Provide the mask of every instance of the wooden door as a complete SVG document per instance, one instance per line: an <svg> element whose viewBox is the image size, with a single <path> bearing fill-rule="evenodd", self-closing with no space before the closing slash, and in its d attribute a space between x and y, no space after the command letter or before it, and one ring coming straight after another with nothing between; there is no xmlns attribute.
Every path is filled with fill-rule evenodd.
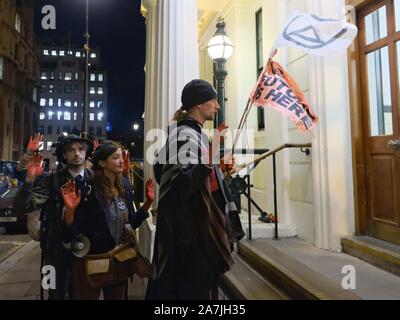
<svg viewBox="0 0 400 320"><path fill-rule="evenodd" d="M394 243L400 244L400 144L399 97L399 77L398 68L400 64L400 0L377 0L358 12L360 68L360 73L363 122L364 148L366 162L367 186L367 232L371 236Z"/></svg>

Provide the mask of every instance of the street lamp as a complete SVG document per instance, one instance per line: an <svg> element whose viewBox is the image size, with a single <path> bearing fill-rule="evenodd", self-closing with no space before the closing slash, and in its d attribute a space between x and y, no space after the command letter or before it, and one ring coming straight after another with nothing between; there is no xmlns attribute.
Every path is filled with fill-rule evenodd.
<svg viewBox="0 0 400 320"><path fill-rule="evenodd" d="M208 43L207 48L208 54L214 63L214 75L217 81L218 100L220 107L218 114L215 120L216 128L224 122L225 93L225 85L224 81L228 73L225 69L225 64L231 57L233 53L233 45L231 41L228 37L225 31L225 23L223 18L219 17L216 25L217 31Z"/></svg>
<svg viewBox="0 0 400 320"><path fill-rule="evenodd" d="M82 137L87 139L88 135L88 124L89 102L89 87L88 89L89 83L89 50L90 52L89 41L90 36L89 33L89 0L86 0L86 31L84 35L85 39L86 37L86 42L84 46L85 54L85 90L84 88L85 94L85 98L83 114L82 133Z"/></svg>
<svg viewBox="0 0 400 320"><path fill-rule="evenodd" d="M133 129L134 131L138 131L140 127L140 125L136 123L133 124Z"/></svg>

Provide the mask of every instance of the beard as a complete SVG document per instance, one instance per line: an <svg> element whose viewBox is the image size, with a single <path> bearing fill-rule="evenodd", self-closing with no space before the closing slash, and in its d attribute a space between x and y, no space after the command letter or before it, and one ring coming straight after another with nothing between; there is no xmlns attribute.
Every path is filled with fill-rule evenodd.
<svg viewBox="0 0 400 320"><path fill-rule="evenodd" d="M84 160L80 159L73 159L72 161L68 162L68 166L72 168L76 168L80 167L84 164Z"/></svg>

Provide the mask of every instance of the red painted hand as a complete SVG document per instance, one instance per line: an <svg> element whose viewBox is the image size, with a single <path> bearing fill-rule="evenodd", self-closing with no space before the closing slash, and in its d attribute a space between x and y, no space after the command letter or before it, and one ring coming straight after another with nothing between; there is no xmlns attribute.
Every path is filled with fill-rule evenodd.
<svg viewBox="0 0 400 320"><path fill-rule="evenodd" d="M146 200L149 202L153 202L154 200L154 183L152 179L148 179L146 183Z"/></svg>
<svg viewBox="0 0 400 320"><path fill-rule="evenodd" d="M124 150L123 153L123 173L126 177L129 173L130 165L130 159L129 152L126 150Z"/></svg>
<svg viewBox="0 0 400 320"><path fill-rule="evenodd" d="M222 158L221 157L220 164L222 172L227 173L229 173L234 168L235 160L235 159L232 153L231 152L227 154Z"/></svg>
<svg viewBox="0 0 400 320"><path fill-rule="evenodd" d="M218 157L220 150L221 142L223 142L225 133L228 128L225 124L221 124L214 133L214 135L210 144L209 159L210 160L209 164L218 164L219 156ZM218 161L216 163L212 162L214 161Z"/></svg>
<svg viewBox="0 0 400 320"><path fill-rule="evenodd" d="M34 181L37 177L41 175L43 171L43 156L39 154L36 154L30 158L27 169L27 179L31 181Z"/></svg>
<svg viewBox="0 0 400 320"><path fill-rule="evenodd" d="M66 208L67 213L66 211L65 219L67 223L67 224L71 224L73 221L75 215L75 211L79 204L81 199L81 194L80 190L76 191L75 182L76 181L71 181L62 186L61 189L61 194L63 198L64 204Z"/></svg>
<svg viewBox="0 0 400 320"><path fill-rule="evenodd" d="M31 136L27 147L27 151L31 153L33 153L39 151L39 147L41 140L42 142L43 136L43 135L39 133L38 133L34 135L34 137Z"/></svg>
<svg viewBox="0 0 400 320"><path fill-rule="evenodd" d="M97 149L100 144L99 143L97 139L94 139L93 142L93 152Z"/></svg>
<svg viewBox="0 0 400 320"><path fill-rule="evenodd" d="M226 129L230 128L229 127L223 123L224 124L222 124L217 128L218 132L223 133L221 132L225 133ZM220 137L220 143L223 143L225 139L224 135L222 134Z"/></svg>

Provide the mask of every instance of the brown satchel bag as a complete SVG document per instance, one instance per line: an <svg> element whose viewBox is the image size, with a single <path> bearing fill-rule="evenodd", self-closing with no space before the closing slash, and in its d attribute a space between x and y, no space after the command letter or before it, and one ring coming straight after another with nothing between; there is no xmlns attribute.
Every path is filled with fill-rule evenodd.
<svg viewBox="0 0 400 320"><path fill-rule="evenodd" d="M87 280L89 285L94 288L100 288L121 283L128 280L135 273L141 277L149 277L150 269L150 264L147 259L142 256L132 245L131 243L123 243L118 245L112 250L104 254L88 255L83 258L85 267Z"/></svg>

